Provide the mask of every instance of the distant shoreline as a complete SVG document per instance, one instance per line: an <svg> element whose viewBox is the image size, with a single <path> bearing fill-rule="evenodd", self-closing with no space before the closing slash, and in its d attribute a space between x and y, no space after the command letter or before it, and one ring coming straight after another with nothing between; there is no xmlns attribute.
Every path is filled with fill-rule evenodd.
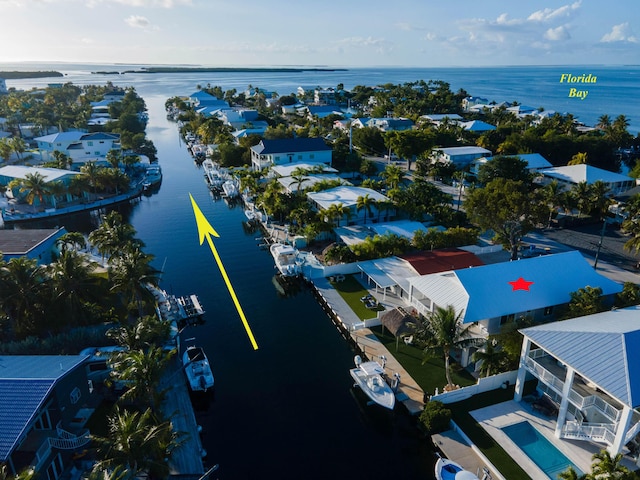
<svg viewBox="0 0 640 480"><path fill-rule="evenodd" d="M279 72L286 73L315 72L324 72L347 71L347 68L299 68L277 67L216 67L149 67L138 70L127 70L121 73L178 73L201 72L222 72L226 73L231 72Z"/></svg>
<svg viewBox="0 0 640 480"><path fill-rule="evenodd" d="M0 71L0 78L12 80L15 79L37 78L56 77L61 77L65 76L60 72L56 71Z"/></svg>

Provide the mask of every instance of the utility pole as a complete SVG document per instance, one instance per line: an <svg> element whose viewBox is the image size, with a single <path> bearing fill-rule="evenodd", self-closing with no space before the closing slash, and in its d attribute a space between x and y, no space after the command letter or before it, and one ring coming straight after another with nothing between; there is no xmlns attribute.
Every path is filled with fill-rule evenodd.
<svg viewBox="0 0 640 480"><path fill-rule="evenodd" d="M603 219L603 224L599 241L597 247L597 248L594 265L594 270L597 269L597 266L599 254L602 246L603 240L604 235L607 222L607 220L606 215Z"/></svg>

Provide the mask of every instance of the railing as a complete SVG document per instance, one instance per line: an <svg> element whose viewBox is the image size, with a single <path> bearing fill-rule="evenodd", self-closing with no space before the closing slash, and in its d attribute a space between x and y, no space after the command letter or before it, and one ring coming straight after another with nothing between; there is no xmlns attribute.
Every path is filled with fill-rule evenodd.
<svg viewBox="0 0 640 480"><path fill-rule="evenodd" d="M561 394L565 383L556 376L529 357L530 358L526 358L525 363L530 372L532 373L546 384L554 388L557 392Z"/></svg>
<svg viewBox="0 0 640 480"><path fill-rule="evenodd" d="M38 470L42 462L50 456L51 452L51 446L49 441L44 441L41 445L36 452L34 459L31 464L34 470Z"/></svg>
<svg viewBox="0 0 640 480"><path fill-rule="evenodd" d="M91 441L90 433L88 429L86 429L77 434L72 433L65 430L61 427L61 422L56 427L58 438L49 438L48 444L52 447L64 450L70 450L79 448L84 446Z"/></svg>
<svg viewBox="0 0 640 480"><path fill-rule="evenodd" d="M617 422L621 416L621 411L617 409L600 397L596 395L583 396L575 390L571 389L568 396L568 400L579 408L582 409L593 406L609 419L613 422ZM561 395L563 391L564 382L540 364L534 360L548 355L541 349L531 350L525 362L529 370L542 381L553 388L557 393Z"/></svg>
<svg viewBox="0 0 640 480"><path fill-rule="evenodd" d="M627 431L627 433L624 442L625 445L635 437L638 432L640 432L640 421L636 423Z"/></svg>
<svg viewBox="0 0 640 480"><path fill-rule="evenodd" d="M609 444L607 445L612 445L615 439L614 424L592 423L581 423L574 421L566 422L562 429L562 438L580 439L584 439Z"/></svg>

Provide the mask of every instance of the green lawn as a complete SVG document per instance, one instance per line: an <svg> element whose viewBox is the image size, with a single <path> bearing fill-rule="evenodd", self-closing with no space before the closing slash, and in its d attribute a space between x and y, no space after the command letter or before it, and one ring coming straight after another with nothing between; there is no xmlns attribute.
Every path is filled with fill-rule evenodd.
<svg viewBox="0 0 640 480"><path fill-rule="evenodd" d="M444 359L438 358L434 358L427 360L423 365L423 351L415 346L407 345L401 340L397 342L398 346L398 350L396 351L396 338L386 330L382 334L382 327L373 327L371 329L381 342L386 346L389 351L400 363L408 373L427 394L434 394L437 387L440 392L446 383L446 378L444 364ZM463 369L457 363L452 363L452 379L455 384L462 386L474 385L477 381L469 372Z"/></svg>
<svg viewBox="0 0 640 480"><path fill-rule="evenodd" d="M470 399L446 405L452 412L452 419L484 454L506 479L526 480L531 478L493 439L475 420L468 412L513 399L515 386L511 386L506 389L499 389L484 393L475 395ZM525 383L525 394L535 388L535 381Z"/></svg>
<svg viewBox="0 0 640 480"><path fill-rule="evenodd" d="M358 317L362 320L376 318L378 310L382 310L385 308L381 306L376 310L367 308L361 300L361 298L369 294L369 293L358 281L353 275L346 275L344 281L338 282L330 282Z"/></svg>

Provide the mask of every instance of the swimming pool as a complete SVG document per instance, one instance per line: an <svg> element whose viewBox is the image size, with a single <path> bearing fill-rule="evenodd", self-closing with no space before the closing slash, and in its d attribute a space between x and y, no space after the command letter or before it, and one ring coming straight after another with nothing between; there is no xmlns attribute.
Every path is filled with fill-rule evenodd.
<svg viewBox="0 0 640 480"><path fill-rule="evenodd" d="M557 475L564 471L571 465L579 475L583 473L548 440L541 434L528 422L524 421L519 423L508 426L501 429L550 479L557 480Z"/></svg>

